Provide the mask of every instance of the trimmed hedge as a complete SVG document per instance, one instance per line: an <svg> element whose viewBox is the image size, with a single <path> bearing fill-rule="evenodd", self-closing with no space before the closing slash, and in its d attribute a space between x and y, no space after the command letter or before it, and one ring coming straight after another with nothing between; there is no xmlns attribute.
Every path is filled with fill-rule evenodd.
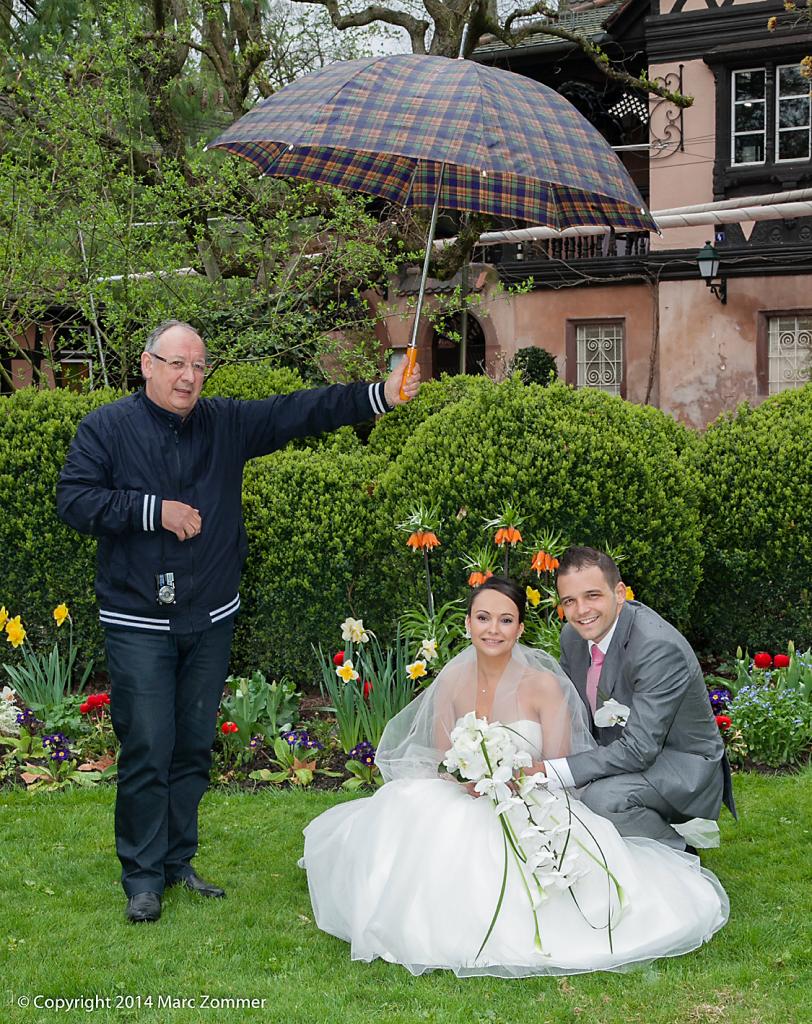
<svg viewBox="0 0 812 1024"><path fill-rule="evenodd" d="M266 362L248 364L226 365L219 367L208 377L202 390L202 396L218 396L245 399L261 399L277 394L284 395L306 386L302 377L293 369L276 367Z"/></svg>
<svg viewBox="0 0 812 1024"><path fill-rule="evenodd" d="M372 453L384 455L390 459L396 459L404 445L412 436L419 425L439 411L473 394L489 390L494 386L492 381L485 376L467 375L450 376L443 373L439 380L428 380L423 383L416 398L398 407L377 421L368 439L368 447Z"/></svg>
<svg viewBox="0 0 812 1024"><path fill-rule="evenodd" d="M217 396L248 400L261 399L277 395L285 395L311 386L293 369L274 366L270 361L223 366L214 371L206 381L201 394L206 397ZM359 448L360 442L353 428L346 426L333 432L316 437L298 439L290 443L292 448L327 448L348 451Z"/></svg>
<svg viewBox="0 0 812 1024"><path fill-rule="evenodd" d="M693 628L699 640L711 650L730 653L739 645L750 650L784 651L790 639L802 650L812 645L812 385L772 397L756 408L745 406L713 423L701 438L696 452L702 483L702 523L704 538L704 577L693 614Z"/></svg>
<svg viewBox="0 0 812 1024"><path fill-rule="evenodd" d="M529 564L532 537L545 529L558 529L573 543L620 546L626 554L627 579L641 599L678 625L685 625L700 577L701 550L696 471L691 455L695 441L690 431L652 407L640 407L591 389L576 391L557 382L548 386L524 385L516 378L499 385L492 385L439 412L419 426L381 480L383 520L393 523L403 520L414 502L439 503L443 517L442 546L432 557L440 602L464 592L465 572L456 556L485 541L482 518L495 516L506 501L516 504L528 517L522 532L527 543L511 557L512 573ZM420 567L400 539L386 561L386 579L415 581L409 598L423 601Z"/></svg>
<svg viewBox="0 0 812 1024"><path fill-rule="evenodd" d="M377 565L366 560L368 552L381 545L375 483L385 460L363 450L350 453L306 450L286 450L249 463L245 473L244 512L250 547L241 585L243 609L238 619L234 652L235 671L244 673L260 667L269 677L292 672L298 685L314 684L318 673L310 644L320 644L336 650L341 647L339 624L350 614L370 620L370 607L354 598L354 588L361 575L378 579Z"/></svg>
<svg viewBox="0 0 812 1024"><path fill-rule="evenodd" d="M92 409L118 397L110 390L98 390L83 396L67 390L43 391L28 387L0 400L0 569L0 602L12 615L19 614L34 641L39 631L45 631L51 640L52 609L64 600L69 606L82 659L93 658L100 665L103 660L103 642L94 591L96 540L80 535L57 519L55 504L56 483L78 423Z"/></svg>
<svg viewBox="0 0 812 1024"><path fill-rule="evenodd" d="M337 624L348 614L361 617L385 639L405 605L425 602L421 560L410 553L397 527L417 501L439 502L444 521L440 548L431 556L438 602L465 593L465 573L458 556L486 540L481 521L510 500L526 514L525 543L511 558L512 572L527 570L534 534L556 528L572 541L623 548L625 575L639 597L683 629L689 621L701 644L727 655L738 645L777 650L791 638L801 647L812 645L812 385L719 420L701 437L652 407L639 407L594 390L524 384L516 377L498 386L483 376L427 382L418 399L377 422L365 448L350 430L329 444L288 449L247 465L243 504L251 548L242 584L243 605L234 648L235 671L292 672L301 686L313 680L311 643L338 644ZM23 390L0 400L0 573L0 603L21 616L31 633L50 627L52 607L64 600L70 605L82 653L103 665L103 648L94 595L95 543L58 522L54 504L55 483L78 422L91 409L116 397L115 393ZM229 394L257 396L300 387L294 372L241 367L224 370L217 387Z"/></svg>

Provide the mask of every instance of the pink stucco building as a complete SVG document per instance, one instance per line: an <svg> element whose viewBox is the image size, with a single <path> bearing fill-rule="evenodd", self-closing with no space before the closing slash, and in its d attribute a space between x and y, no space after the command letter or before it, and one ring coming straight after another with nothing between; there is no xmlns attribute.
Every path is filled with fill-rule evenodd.
<svg viewBox="0 0 812 1024"><path fill-rule="evenodd" d="M699 428L724 411L809 380L812 363L812 170L810 84L800 73L799 60L812 50L812 24L787 16L777 0L628 0L580 6L567 16L636 74L642 69L695 99L684 111L665 101L645 99L605 81L571 46L538 35L513 51L496 42L480 48L474 56L554 86L567 95L614 144L662 227L661 236L549 239L482 247L469 274L473 295L468 369L500 370L521 347L541 346L556 356L560 376L577 386L601 386L636 402L649 402ZM391 287L380 341L397 350L407 343L410 324L405 308L415 280L407 275ZM421 362L432 373L458 366L457 343L426 326L420 340ZM696 257L707 240L715 247L721 263L713 292L700 277ZM532 278L532 287L523 294L509 294L504 287ZM766 24L776 14L787 20L771 33ZM453 283L435 288L447 293Z"/></svg>

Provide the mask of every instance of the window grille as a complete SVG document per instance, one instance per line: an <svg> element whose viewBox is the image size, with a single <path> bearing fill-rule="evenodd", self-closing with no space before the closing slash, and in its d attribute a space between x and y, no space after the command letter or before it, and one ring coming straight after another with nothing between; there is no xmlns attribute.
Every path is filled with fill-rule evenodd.
<svg viewBox="0 0 812 1024"><path fill-rule="evenodd" d="M577 387L596 387L615 395L620 395L623 381L623 339L624 333L622 324L577 324L576 329L577 371Z"/></svg>
<svg viewBox="0 0 812 1024"><path fill-rule="evenodd" d="M812 379L812 316L774 316L768 318L768 393L772 395L787 390L800 388Z"/></svg>

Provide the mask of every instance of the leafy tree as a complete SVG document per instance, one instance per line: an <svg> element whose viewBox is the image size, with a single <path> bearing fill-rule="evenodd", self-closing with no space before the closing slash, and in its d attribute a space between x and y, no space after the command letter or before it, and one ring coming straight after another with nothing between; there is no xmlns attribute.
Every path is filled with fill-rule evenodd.
<svg viewBox="0 0 812 1024"><path fill-rule="evenodd" d="M570 7L568 0L540 0L525 7L508 0L394 0L390 4L368 3L363 0L346 0L341 6L337 0L300 0L304 3L324 8L336 29L347 30L364 26L382 24L399 28L407 32L413 53L455 57L459 55L466 24L468 29L462 56L469 56L485 36L492 36L513 48L532 35L544 34L571 43L586 55L607 77L620 84L666 97L683 106L691 105L691 99L672 92L660 84L649 80L644 71L639 77L629 74L621 64L612 62L606 52L584 34L559 23L560 14Z"/></svg>
<svg viewBox="0 0 812 1024"><path fill-rule="evenodd" d="M390 274L403 250L364 200L317 187L259 178L249 165L217 153L204 153L204 142L291 76L334 58L355 55L359 47L333 30L321 31L311 11L292 17L289 6L241 0L225 5L204 0L27 0L25 5L5 6L0 31L0 343L8 354L25 355L14 340L22 328L50 323L58 309L66 310L62 348L86 349L86 331L70 324L91 323L103 381L120 386L133 374L145 332L168 315L192 321L206 337L215 359L276 356L281 362L307 369L358 334L355 357L331 364L335 372L368 372L373 325L363 291Z"/></svg>

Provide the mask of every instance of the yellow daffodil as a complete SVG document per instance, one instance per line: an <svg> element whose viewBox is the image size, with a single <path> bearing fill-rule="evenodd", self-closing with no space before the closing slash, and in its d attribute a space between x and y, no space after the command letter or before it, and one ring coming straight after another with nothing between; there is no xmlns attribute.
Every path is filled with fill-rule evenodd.
<svg viewBox="0 0 812 1024"><path fill-rule="evenodd" d="M0 630L3 630L9 617L7 609L3 605L0 609Z"/></svg>
<svg viewBox="0 0 812 1024"><path fill-rule="evenodd" d="M5 629L7 636L7 640L13 647L17 648L24 642L26 635L26 631L23 626L19 615L14 618L9 620L5 625Z"/></svg>
<svg viewBox="0 0 812 1024"><path fill-rule="evenodd" d="M59 628L69 616L69 611L68 606L64 603L60 603L53 611L53 616Z"/></svg>
<svg viewBox="0 0 812 1024"><path fill-rule="evenodd" d="M359 679L359 673L354 670L352 661L345 661L342 665L336 668L336 673L345 683Z"/></svg>
<svg viewBox="0 0 812 1024"><path fill-rule="evenodd" d="M426 660L418 660L406 666L406 671L408 676L411 681L415 681L427 675Z"/></svg>
<svg viewBox="0 0 812 1024"><path fill-rule="evenodd" d="M539 605L541 598L540 590L535 589L528 585L526 588L526 596L529 603L534 607Z"/></svg>
<svg viewBox="0 0 812 1024"><path fill-rule="evenodd" d="M627 585L626 588L626 600L630 601L635 599L635 595L633 589Z"/></svg>

